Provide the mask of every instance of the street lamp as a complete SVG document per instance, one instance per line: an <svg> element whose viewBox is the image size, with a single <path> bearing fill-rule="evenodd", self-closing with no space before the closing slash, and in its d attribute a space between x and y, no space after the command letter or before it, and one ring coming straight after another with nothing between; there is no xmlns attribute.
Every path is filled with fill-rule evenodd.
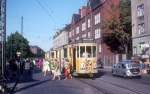
<svg viewBox="0 0 150 94"><path fill-rule="evenodd" d="M21 52L17 51L16 53L18 58L19 57L21 56Z"/></svg>
<svg viewBox="0 0 150 94"><path fill-rule="evenodd" d="M1 70L0 75L1 73L0 78L1 76L0 81L0 93L2 94L6 94L6 76L5 78L6 74L5 76L6 59L5 52L6 48L5 50L6 46L6 0L0 0L0 28L1 26L0 31L0 41L1 49L0 47L1 52L0 53L1 54L0 57L1 55L0 60L0 64L1 62L0 67L1 67L0 72Z"/></svg>

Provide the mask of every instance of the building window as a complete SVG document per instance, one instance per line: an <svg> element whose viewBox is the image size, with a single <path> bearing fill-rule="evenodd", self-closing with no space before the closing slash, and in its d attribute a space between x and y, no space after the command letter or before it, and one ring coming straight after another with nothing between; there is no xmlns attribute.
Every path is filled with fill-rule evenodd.
<svg viewBox="0 0 150 94"><path fill-rule="evenodd" d="M82 23L82 31L85 31L86 29L86 23L84 23L86 22Z"/></svg>
<svg viewBox="0 0 150 94"><path fill-rule="evenodd" d="M137 47L134 46L133 49L133 54L136 55L137 53Z"/></svg>
<svg viewBox="0 0 150 94"><path fill-rule="evenodd" d="M101 37L101 33L100 28L96 29L95 30L95 39L100 38Z"/></svg>
<svg viewBox="0 0 150 94"><path fill-rule="evenodd" d="M100 23L100 13L96 14L94 18L95 20L95 25L99 23Z"/></svg>
<svg viewBox="0 0 150 94"><path fill-rule="evenodd" d="M139 17L144 16L144 4L140 4L142 5L138 5L137 8L137 16Z"/></svg>
<svg viewBox="0 0 150 94"><path fill-rule="evenodd" d="M75 39L78 40L79 40L79 36Z"/></svg>
<svg viewBox="0 0 150 94"><path fill-rule="evenodd" d="M75 34L74 30L72 30L72 36L76 35Z"/></svg>
<svg viewBox="0 0 150 94"><path fill-rule="evenodd" d="M76 34L80 33L79 32L79 27L80 26L76 27Z"/></svg>
<svg viewBox="0 0 150 94"><path fill-rule="evenodd" d="M86 34L82 34L82 38L86 38Z"/></svg>
<svg viewBox="0 0 150 94"><path fill-rule="evenodd" d="M99 45L99 52L101 53L102 50L101 45L100 43Z"/></svg>
<svg viewBox="0 0 150 94"><path fill-rule="evenodd" d="M92 37L91 36L89 31L87 35L88 35L88 38Z"/></svg>
<svg viewBox="0 0 150 94"><path fill-rule="evenodd" d="M69 37L73 36L72 35L70 31L69 33Z"/></svg>
<svg viewBox="0 0 150 94"><path fill-rule="evenodd" d="M141 34L145 32L145 27L144 23L142 23L138 25L138 30L139 34Z"/></svg>
<svg viewBox="0 0 150 94"><path fill-rule="evenodd" d="M146 55L148 53L150 45L148 43L142 42L141 41L140 46L141 54L145 54Z"/></svg>
<svg viewBox="0 0 150 94"><path fill-rule="evenodd" d="M90 23L91 25L90 21L91 22L89 18L88 20L88 28L90 28Z"/></svg>

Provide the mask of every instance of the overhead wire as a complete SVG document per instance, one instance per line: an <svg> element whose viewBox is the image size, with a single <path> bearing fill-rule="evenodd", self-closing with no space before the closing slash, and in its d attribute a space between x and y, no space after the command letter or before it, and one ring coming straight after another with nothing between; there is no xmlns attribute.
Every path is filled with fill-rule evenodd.
<svg viewBox="0 0 150 94"><path fill-rule="evenodd" d="M45 6L38 0L35 0L37 3L42 9L51 19L53 22L54 27L56 27L56 22L53 17L52 14L53 12L51 8L49 6L48 8L48 4L45 2L44 1ZM50 35L50 40L51 40L55 32L51 32ZM47 7L45 7L46 5ZM50 14L50 12L51 12L51 13Z"/></svg>
<svg viewBox="0 0 150 94"><path fill-rule="evenodd" d="M35 0L43 10L50 18L51 16L51 20L56 24L56 22L51 14L48 9L44 6L42 4L39 0Z"/></svg>

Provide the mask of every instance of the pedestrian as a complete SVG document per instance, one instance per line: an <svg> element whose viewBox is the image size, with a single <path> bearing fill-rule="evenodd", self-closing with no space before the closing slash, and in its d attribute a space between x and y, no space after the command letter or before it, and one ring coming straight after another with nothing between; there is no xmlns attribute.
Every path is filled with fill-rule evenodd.
<svg viewBox="0 0 150 94"><path fill-rule="evenodd" d="M65 76L65 80L68 79L72 79L72 77L71 72L72 68L71 64L70 64L68 59L66 59L65 66L65 71L64 69L65 73L64 72Z"/></svg>
<svg viewBox="0 0 150 94"><path fill-rule="evenodd" d="M53 77L52 80L55 80L57 77L59 81L61 79L60 76L61 75L59 67L59 63L56 59L55 61L55 69L51 72L53 73Z"/></svg>
<svg viewBox="0 0 150 94"><path fill-rule="evenodd" d="M23 75L25 67L25 60L23 59L20 64L20 71L21 75Z"/></svg>
<svg viewBox="0 0 150 94"><path fill-rule="evenodd" d="M17 75L18 67L16 63L15 59L11 59L9 62L10 75L10 79L14 79L12 80L16 79Z"/></svg>
<svg viewBox="0 0 150 94"><path fill-rule="evenodd" d="M46 76L49 71L50 73L50 69L49 62L47 60L43 60L43 68L44 76Z"/></svg>
<svg viewBox="0 0 150 94"><path fill-rule="evenodd" d="M65 68L65 59L63 58L61 62L61 72L64 76Z"/></svg>
<svg viewBox="0 0 150 94"><path fill-rule="evenodd" d="M34 58L32 61L35 67L36 63L35 59Z"/></svg>
<svg viewBox="0 0 150 94"><path fill-rule="evenodd" d="M31 68L30 64L31 66L30 61L28 58L25 63L25 71L27 75L30 75L31 74L31 70L29 69Z"/></svg>
<svg viewBox="0 0 150 94"><path fill-rule="evenodd" d="M69 70L68 68L69 76L68 74L69 77L67 78L72 79L72 74L73 72L72 65L73 64L69 63Z"/></svg>

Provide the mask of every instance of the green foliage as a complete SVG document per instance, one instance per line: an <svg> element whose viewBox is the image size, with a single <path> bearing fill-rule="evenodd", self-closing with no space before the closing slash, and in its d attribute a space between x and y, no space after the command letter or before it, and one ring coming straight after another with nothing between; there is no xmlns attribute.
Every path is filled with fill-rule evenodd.
<svg viewBox="0 0 150 94"><path fill-rule="evenodd" d="M131 39L130 35L122 31L116 31L114 32L113 32L104 37L104 39L105 43L109 46L111 51L115 53L125 53L127 48L128 48L127 45L131 42L129 42Z"/></svg>
<svg viewBox="0 0 150 94"><path fill-rule="evenodd" d="M132 32L131 19L131 0L121 0L120 7L120 21L124 31L127 33L129 33L131 35L132 34L131 30Z"/></svg>
<svg viewBox="0 0 150 94"><path fill-rule="evenodd" d="M113 16L111 20L107 21L107 23L105 27L107 28L107 30L111 31L111 33L107 33L106 31L106 35L104 37L104 41L109 47L112 52L121 54L124 53L131 53L132 49L132 43L131 39L132 41L131 35L132 37L131 26L131 1L129 0L121 0L120 7L120 17L118 18L114 17Z"/></svg>
<svg viewBox="0 0 150 94"><path fill-rule="evenodd" d="M29 44L28 40L22 36L22 35L17 32L14 33L7 37L6 46L6 54L8 59L11 58L15 58L16 56L16 52L21 52L21 57L26 58L26 57L30 57L31 55Z"/></svg>

